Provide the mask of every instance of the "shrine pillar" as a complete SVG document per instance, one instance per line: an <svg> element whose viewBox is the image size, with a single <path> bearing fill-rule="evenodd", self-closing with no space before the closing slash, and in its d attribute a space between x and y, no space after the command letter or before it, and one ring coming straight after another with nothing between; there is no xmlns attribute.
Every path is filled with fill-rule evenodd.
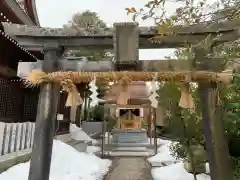
<svg viewBox="0 0 240 180"><path fill-rule="evenodd" d="M51 160L52 152L53 140L55 132L55 125L58 106L58 102L60 97L60 85L55 83L43 83L40 88L40 92L39 97L37 114L36 121L36 126L32 151L32 155L31 157L29 175L28 180L48 180L49 178ZM47 73L57 71L59 71L62 65L61 64L60 57L63 53L63 49L57 44L51 44L44 44L44 52L43 71Z"/></svg>
<svg viewBox="0 0 240 180"><path fill-rule="evenodd" d="M143 128L145 124L144 119L144 108L140 108L140 120L141 126L140 124L141 128Z"/></svg>
<svg viewBox="0 0 240 180"><path fill-rule="evenodd" d="M217 88L217 84L208 82L198 82L198 87L200 98L202 113L204 125L204 137L205 135L209 163L210 167L210 175L212 180L228 180L233 179L233 175L231 167L230 157L227 144L222 122L218 117L219 111L218 113L217 102L218 97ZM197 70L215 70L211 65L212 58L211 60L207 55L212 53L211 49L209 49L209 52L206 52L206 48L199 47L194 49L195 53L195 65ZM213 66L216 66L215 62Z"/></svg>
<svg viewBox="0 0 240 180"><path fill-rule="evenodd" d="M116 115L117 123L116 124L117 128L121 129L120 128L120 111L117 107L116 110Z"/></svg>

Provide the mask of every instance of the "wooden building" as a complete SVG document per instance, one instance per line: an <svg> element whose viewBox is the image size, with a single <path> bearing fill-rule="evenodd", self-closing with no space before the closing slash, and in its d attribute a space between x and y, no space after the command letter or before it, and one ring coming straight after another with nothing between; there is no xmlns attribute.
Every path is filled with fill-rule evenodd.
<svg viewBox="0 0 240 180"><path fill-rule="evenodd" d="M129 89L128 89L130 97L128 101L128 105L123 106L119 105L117 105L117 100L119 92L120 94L120 89L118 85L116 84L112 85L108 92L106 94L104 98L105 99L107 104L109 104L110 110L111 115L116 117L118 120L116 127L122 129L134 129L143 128L148 125L149 121L149 112L150 102L148 98L150 94L150 89L145 82L139 81L134 81L129 85ZM158 107L156 112L156 122L158 126L164 126L165 124L164 120L163 111L161 107Z"/></svg>
<svg viewBox="0 0 240 180"><path fill-rule="evenodd" d="M38 99L39 91L39 87L33 88L25 88L19 77L17 77L17 70L19 61L28 62L33 62L37 59L43 59L43 53L39 51L27 51L5 33L3 28L0 24L0 90L0 122L4 122L8 123L15 122L24 122L29 121L34 122L36 118ZM32 26L40 26L37 14L35 0L2 0L0 3L0 22L5 22L9 23L22 24ZM58 127L58 133L63 133L69 131L68 124L64 123L60 123ZM69 109L65 109L62 102L59 106L59 113L65 114L67 118L69 116ZM61 101L64 102L64 97L63 97Z"/></svg>

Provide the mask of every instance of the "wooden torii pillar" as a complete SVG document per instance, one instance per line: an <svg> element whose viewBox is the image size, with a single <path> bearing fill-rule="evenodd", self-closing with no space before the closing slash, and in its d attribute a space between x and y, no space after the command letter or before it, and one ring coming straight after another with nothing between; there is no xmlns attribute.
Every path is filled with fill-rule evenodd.
<svg viewBox="0 0 240 180"><path fill-rule="evenodd" d="M226 138L224 134L223 122L218 118L219 114L219 108L217 107L218 101L218 94L217 83L212 83L202 82L198 83L199 87L199 93L201 105L203 119L204 129L204 134L206 142L207 151L210 168L210 174L212 180L228 180L233 179L233 175L231 167L230 157L227 143ZM214 65L210 63L211 59L207 57L207 53L212 53L211 49L208 49L209 52L206 52L207 49L195 48L195 61L196 67L193 67L199 70L205 70L214 71Z"/></svg>
<svg viewBox="0 0 240 180"><path fill-rule="evenodd" d="M40 93L38 103L38 107L36 121L36 127L35 131L31 158L30 165L29 175L28 180L48 180L49 178L50 169L52 152L53 140L55 132L55 124L58 104L60 92L60 85L53 83L43 83L40 88ZM63 53L62 48L58 44L54 43L50 43L45 45L44 52L45 50L43 66L43 71L48 73L50 72L59 71L62 67L60 59L61 54Z"/></svg>

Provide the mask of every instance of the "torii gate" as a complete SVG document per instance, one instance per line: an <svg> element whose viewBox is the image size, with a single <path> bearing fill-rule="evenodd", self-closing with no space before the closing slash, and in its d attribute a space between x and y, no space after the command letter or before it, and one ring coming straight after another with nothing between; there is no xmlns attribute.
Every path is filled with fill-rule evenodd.
<svg viewBox="0 0 240 180"><path fill-rule="evenodd" d="M59 60L65 48L72 48L82 46L87 47L110 48L114 47L115 62L108 61L96 62L87 62L79 69L76 68L77 71L91 71L89 72L130 70L135 71L157 71L162 68L157 66L159 62L155 61L139 61L138 55L139 47L147 48L172 47L176 47L183 46L186 41L190 43L197 43L205 38L210 34L216 36L220 33L224 34L213 42L220 43L234 40L239 36L238 27L240 23L226 22L219 25L213 24L206 27L195 25L188 27L176 28L172 30L177 33L175 37L165 36L158 37L159 44L153 44L147 40L156 34L155 28L138 28L137 23L115 23L114 28L93 36L84 35L84 31L79 34L69 34L60 29L51 29L35 27L29 27L18 25L14 25L4 24L4 30L25 48L29 50L44 50L43 72L49 73L57 71L66 67L65 62ZM59 94L59 84L53 83L45 83L41 85L41 91L39 97L38 113L36 119L36 128L29 175L29 180L48 180L49 176L54 130L54 123L57 111L57 106ZM204 124L206 141L209 157L212 180L225 180L232 179L232 174L230 173L227 152L219 152L219 149L225 149L226 143L220 143L216 137L219 136L223 138L221 131L215 131L211 128L213 123L218 130L221 123L214 117L215 107L215 101L211 99L211 95L216 96L216 83L199 83L200 93L200 100L204 103L203 112ZM208 60L202 51L196 51L197 54L196 59L202 62L201 66L196 68L202 70L211 70ZM225 157L224 164L218 162ZM188 36L191 32L192 36Z"/></svg>

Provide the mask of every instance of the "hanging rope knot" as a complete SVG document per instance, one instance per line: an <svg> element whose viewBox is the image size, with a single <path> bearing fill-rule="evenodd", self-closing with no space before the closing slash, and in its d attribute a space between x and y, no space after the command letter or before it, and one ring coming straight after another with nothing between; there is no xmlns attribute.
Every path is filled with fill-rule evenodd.
<svg viewBox="0 0 240 180"><path fill-rule="evenodd" d="M226 70L221 73L216 73L216 80L221 82L227 84L233 79L233 74L232 70Z"/></svg>
<svg viewBox="0 0 240 180"><path fill-rule="evenodd" d="M25 84L27 87L39 85L44 82L47 82L49 80L47 75L46 73L39 70L32 70L29 74L27 78L26 79Z"/></svg>

